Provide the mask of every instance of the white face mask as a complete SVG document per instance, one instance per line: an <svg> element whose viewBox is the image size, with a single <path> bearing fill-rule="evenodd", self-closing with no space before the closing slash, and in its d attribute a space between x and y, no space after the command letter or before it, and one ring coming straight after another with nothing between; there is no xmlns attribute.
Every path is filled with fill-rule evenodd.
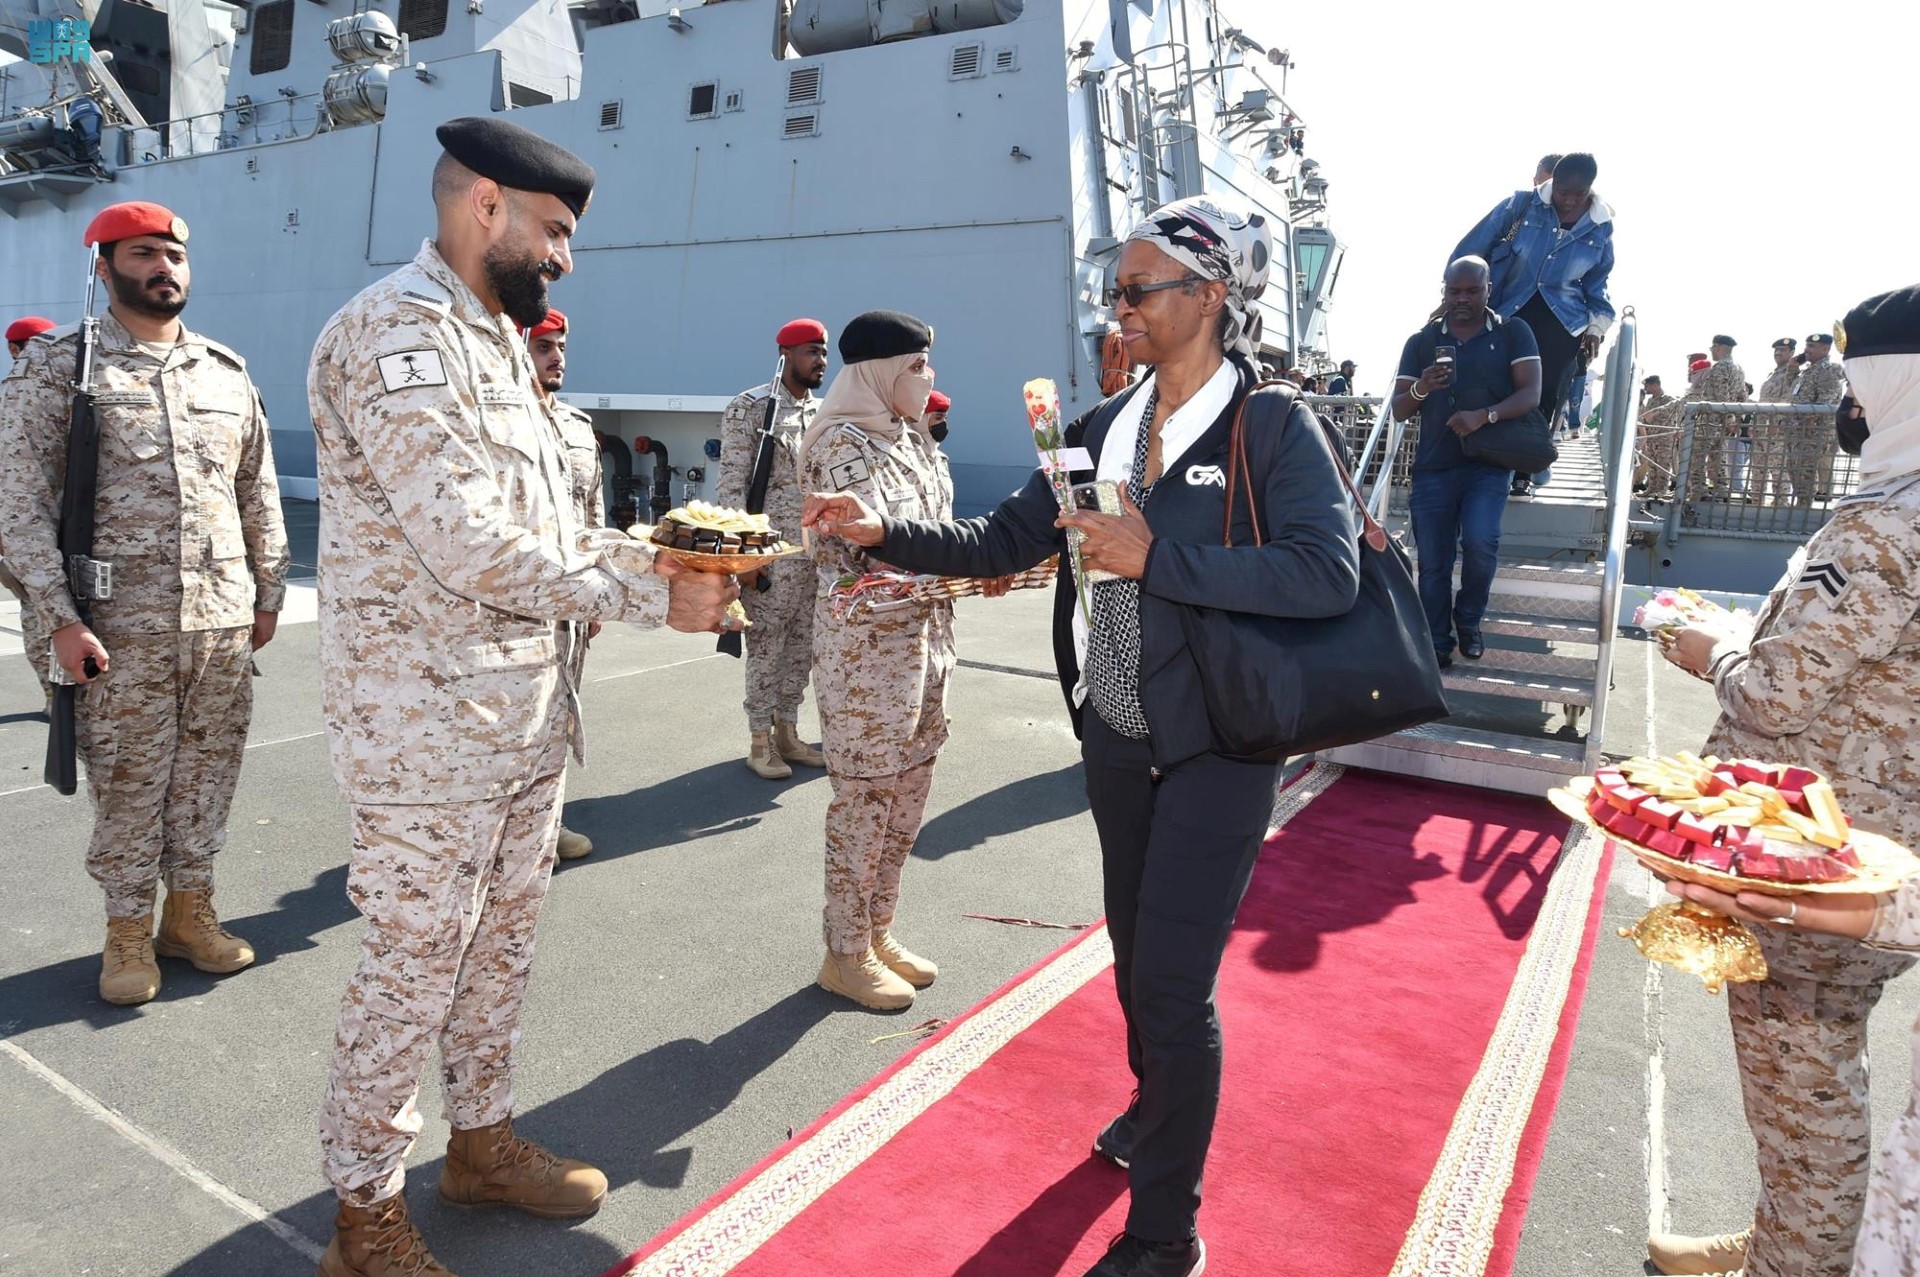
<svg viewBox="0 0 1920 1277"><path fill-rule="evenodd" d="M934 376L930 366L924 366L918 371L904 370L896 376L890 395L890 403L894 411L904 420L917 421L923 417L934 386Z"/></svg>

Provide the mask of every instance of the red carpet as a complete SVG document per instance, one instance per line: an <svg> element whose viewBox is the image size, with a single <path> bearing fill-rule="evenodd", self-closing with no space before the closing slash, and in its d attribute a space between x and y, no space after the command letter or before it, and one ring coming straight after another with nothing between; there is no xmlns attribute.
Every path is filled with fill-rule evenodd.
<svg viewBox="0 0 1920 1277"><path fill-rule="evenodd" d="M1501 1274L1507 1271L1564 1066L1597 922L1605 853L1595 839L1577 841L1554 873L1567 823L1541 801L1319 767L1287 791L1226 954L1219 995L1226 1042L1226 1081L1200 1224L1214 1277ZM951 1277L1076 1277L1094 1262L1125 1217L1125 1174L1086 1155L1093 1134L1126 1100L1130 1087L1104 929L1094 929L1001 990L610 1273L661 1277Z"/></svg>

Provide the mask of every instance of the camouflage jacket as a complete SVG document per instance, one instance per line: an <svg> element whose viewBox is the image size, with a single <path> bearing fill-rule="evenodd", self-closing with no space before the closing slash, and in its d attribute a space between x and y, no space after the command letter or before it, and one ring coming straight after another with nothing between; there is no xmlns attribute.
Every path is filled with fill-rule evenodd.
<svg viewBox="0 0 1920 1277"><path fill-rule="evenodd" d="M602 527L606 522L603 472L599 446L590 414L554 398L548 404L550 415L564 447L570 489L573 496L575 517L585 529Z"/></svg>
<svg viewBox="0 0 1920 1277"><path fill-rule="evenodd" d="M1743 369L1730 359L1716 361L1683 396L1682 407L1675 413L1675 424L1684 425L1684 405L1689 403L1710 402L1744 403L1749 401ZM1734 422L1729 414L1695 412L1696 428L1703 431L1715 424L1731 432Z"/></svg>
<svg viewBox="0 0 1920 1277"><path fill-rule="evenodd" d="M1883 833L1908 846L1920 845L1920 482L1879 500L1843 505L1794 558L1761 612L1751 641L1728 640L1715 649L1715 682L1722 713L1705 747L1721 757L1748 757L1805 766L1828 776L1846 812L1861 828ZM1766 927L1761 937L1770 963L1784 971L1847 983L1883 978L1905 966L1835 938L1799 934L1789 942Z"/></svg>
<svg viewBox="0 0 1920 1277"><path fill-rule="evenodd" d="M840 577L890 569L870 554L837 537L815 537L812 552L819 578L814 629L814 679L829 766L836 774L867 777L895 774L934 758L946 741L948 728L943 695L955 661L951 603L944 602L848 621L834 619L827 591ZM827 433L806 453L802 477L809 491L855 493L877 512L901 519L950 520L953 492L946 456L912 426L896 441L884 442L847 423Z"/></svg>
<svg viewBox="0 0 1920 1277"><path fill-rule="evenodd" d="M504 317L491 315L428 241L412 262L354 297L324 327L308 369L321 505L319 569L322 692L336 778L351 802L432 803L485 799L512 793L563 766L567 741L579 733L569 621L616 620L659 625L666 613L667 582L652 574L652 550L617 531L581 526L565 446L537 400L527 350Z"/></svg>
<svg viewBox="0 0 1920 1277"><path fill-rule="evenodd" d="M776 530L788 539L797 543L801 510L805 494L795 470L800 439L818 412L820 401L812 396L796 401L783 384L777 388L778 402L774 420L775 444L763 510ZM715 501L722 506L743 508L750 483L767 396L766 386L759 386L739 393L724 411L721 423L721 453Z"/></svg>
<svg viewBox="0 0 1920 1277"><path fill-rule="evenodd" d="M278 612L283 606L289 557L267 419L240 355L190 330L162 358L136 341L109 311L100 321L94 370L95 408L100 437L94 556L113 565L113 597L93 604L92 627L100 633L158 633L252 626L255 610ZM34 338L0 387L0 534L10 564L49 631L78 621L56 540L65 470L79 332L76 325Z"/></svg>
<svg viewBox="0 0 1920 1277"><path fill-rule="evenodd" d="M1824 360L1807 363L1802 370L1791 402L1811 405L1837 405L1847 392L1847 384L1843 366L1830 357Z"/></svg>
<svg viewBox="0 0 1920 1277"><path fill-rule="evenodd" d="M1759 402L1776 403L1792 403L1794 389L1800 377L1800 367L1790 362L1774 369L1763 382L1758 395Z"/></svg>

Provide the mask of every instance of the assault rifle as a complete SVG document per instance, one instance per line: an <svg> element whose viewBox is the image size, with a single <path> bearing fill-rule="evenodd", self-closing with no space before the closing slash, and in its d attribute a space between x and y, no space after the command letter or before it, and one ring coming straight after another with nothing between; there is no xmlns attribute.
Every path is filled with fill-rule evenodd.
<svg viewBox="0 0 1920 1277"><path fill-rule="evenodd" d="M98 475L99 434L94 402L93 374L99 322L93 312L99 250L97 244L90 255L85 307L80 328L57 541L71 596L82 624L91 626L93 602L112 598L111 563L92 558ZM72 796L77 788L75 712L78 688L49 650L50 678L55 683L43 780L63 795ZM90 656L83 667L89 680L101 672Z"/></svg>
<svg viewBox="0 0 1920 1277"><path fill-rule="evenodd" d="M778 397L786 366L786 357L783 352L778 359L756 443L756 448L745 500L745 510L752 515L763 512L774 453L777 446L774 427L778 409ZM743 651L743 634L738 631L729 631L720 635L716 647L717 651L739 658ZM754 577L754 589L762 593L771 587L763 571Z"/></svg>

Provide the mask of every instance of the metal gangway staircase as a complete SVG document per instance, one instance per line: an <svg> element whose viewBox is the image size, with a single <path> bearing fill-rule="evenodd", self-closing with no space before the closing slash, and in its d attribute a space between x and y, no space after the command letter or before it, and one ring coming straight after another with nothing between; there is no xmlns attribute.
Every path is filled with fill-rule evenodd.
<svg viewBox="0 0 1920 1277"><path fill-rule="evenodd" d="M1600 430L1561 440L1551 482L1529 499L1509 501L1503 521L1499 568L1483 627L1486 655L1475 662L1458 657L1441 672L1452 714L1447 719L1321 755L1343 765L1537 795L1599 764L1633 495L1635 322L1630 308L1622 316L1606 365ZM1316 400L1316 408L1346 422L1368 507L1413 551L1406 513L1416 422L1393 422L1389 396Z"/></svg>

